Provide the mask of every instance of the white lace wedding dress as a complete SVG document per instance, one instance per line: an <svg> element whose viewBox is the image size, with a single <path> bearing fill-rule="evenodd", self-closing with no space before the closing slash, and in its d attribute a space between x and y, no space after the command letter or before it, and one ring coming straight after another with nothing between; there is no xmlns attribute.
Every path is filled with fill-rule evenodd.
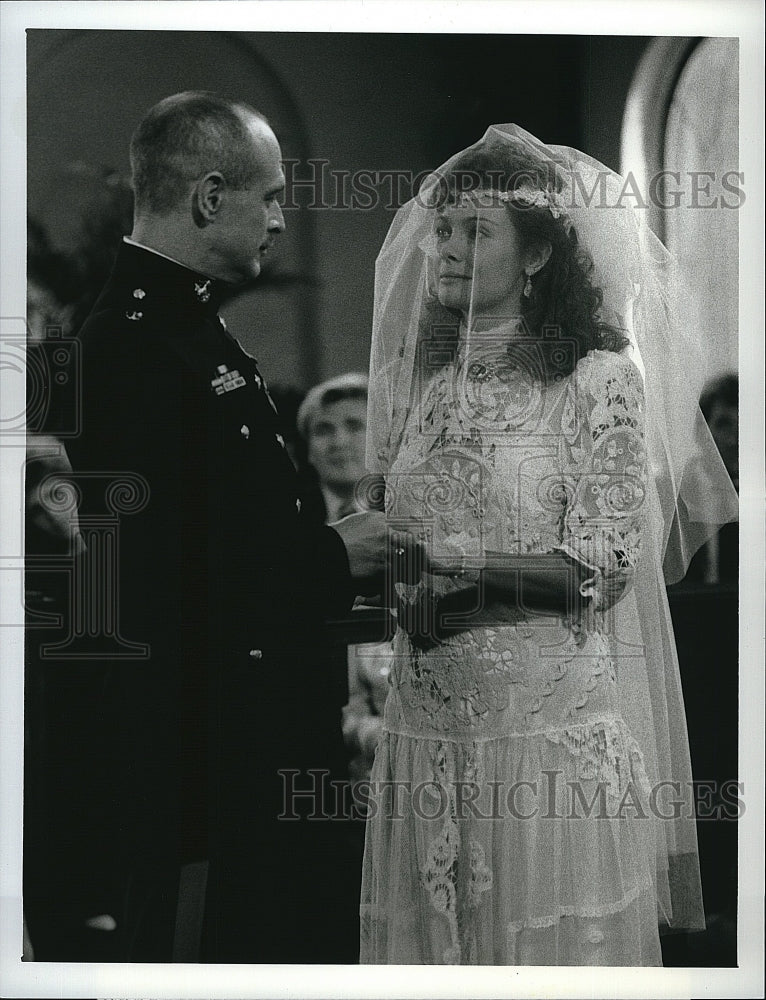
<svg viewBox="0 0 766 1000"><path fill-rule="evenodd" d="M374 791L368 820L361 905L361 962L382 964L661 965L655 886L655 830L643 754L620 709L620 676L641 652L639 635L616 634L610 609L618 599L630 622L631 580L641 547L641 500L645 478L641 376L631 361L610 352L592 351L569 376L547 385L520 375L500 349L477 363L448 365L429 380L420 405L409 414L403 441L387 480L387 509L392 519L422 523L435 553L492 551L513 554L563 552L589 567L588 610L578 619L487 609L477 624L422 652L401 628L395 636L392 681L372 776ZM457 586L440 577L431 579L433 587Z"/></svg>

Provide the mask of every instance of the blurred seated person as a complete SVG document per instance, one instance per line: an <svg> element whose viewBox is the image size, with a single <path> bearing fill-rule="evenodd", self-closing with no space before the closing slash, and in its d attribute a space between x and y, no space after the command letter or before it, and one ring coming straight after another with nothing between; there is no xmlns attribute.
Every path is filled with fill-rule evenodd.
<svg viewBox="0 0 766 1000"><path fill-rule="evenodd" d="M26 316L28 360L27 369L27 427L25 481L25 551L27 556L64 555L79 553L84 545L79 532L76 507L70 483L72 468L62 439L57 436L70 423L66 415L74 402L66 385L77 384L76 378L54 378L45 349L46 342L55 337L56 346L72 342L79 290L76 266L71 259L54 249L44 226L30 217L27 221L27 265ZM62 574L50 573L47 578L60 584ZM44 575L37 571L36 582Z"/></svg>
<svg viewBox="0 0 766 1000"><path fill-rule="evenodd" d="M317 519L328 523L357 511L383 508L382 478L367 476L365 468L368 378L362 373L346 373L324 382L311 389L298 410L297 428L305 443L308 473L315 486L304 491L304 514L307 506ZM349 775L353 782L368 779L381 728L383 707L387 696L392 653L390 642L356 644L349 647L348 666L349 700L343 711L343 733L350 756Z"/></svg>
<svg viewBox="0 0 766 1000"><path fill-rule="evenodd" d="M700 399L700 407L728 472L736 489L739 488L738 463L738 378L736 374L728 373L717 378L707 386ZM712 585L721 584L736 584L738 579L738 522L731 522L723 526L718 533L699 549L690 564L685 581Z"/></svg>
<svg viewBox="0 0 766 1000"><path fill-rule="evenodd" d="M345 742L350 755L349 764L349 777L353 783L369 780L373 762L382 727L382 718L389 687L389 679L393 654L390 642L358 644L349 647L349 700L343 711L342 729Z"/></svg>
<svg viewBox="0 0 766 1000"><path fill-rule="evenodd" d="M78 554L84 546L79 532L77 514L73 501L67 505L66 497L73 492L69 482L73 472L63 443L53 435L30 432L27 436L25 482L25 514L26 518L25 547L27 556Z"/></svg>

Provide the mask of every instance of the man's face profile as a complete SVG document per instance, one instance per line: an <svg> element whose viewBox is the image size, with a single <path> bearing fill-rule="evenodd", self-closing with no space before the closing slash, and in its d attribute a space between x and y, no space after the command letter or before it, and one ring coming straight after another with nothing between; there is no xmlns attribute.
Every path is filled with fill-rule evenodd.
<svg viewBox="0 0 766 1000"><path fill-rule="evenodd" d="M264 258L274 244L275 236L284 231L285 225L279 200L284 190L284 175L281 163L281 149L275 135L268 125L258 119L251 119L249 126L253 148L253 156L258 168L256 181L247 189L226 188L221 212L217 223L215 236L216 250L222 265L220 277L233 283L241 283L258 277Z"/></svg>

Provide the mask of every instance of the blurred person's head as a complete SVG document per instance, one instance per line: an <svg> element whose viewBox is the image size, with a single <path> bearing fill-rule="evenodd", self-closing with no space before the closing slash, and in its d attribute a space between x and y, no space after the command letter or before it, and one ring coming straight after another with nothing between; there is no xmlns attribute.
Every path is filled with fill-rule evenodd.
<svg viewBox="0 0 766 1000"><path fill-rule="evenodd" d="M321 485L340 495L351 496L357 483L366 474L365 463L368 381L366 374L347 373L319 384L309 392L298 410L297 427L306 444L308 462L314 469Z"/></svg>
<svg viewBox="0 0 766 1000"><path fill-rule="evenodd" d="M734 484L738 489L738 429L739 389L738 376L731 372L717 378L706 387L700 399L700 407L707 422L714 440Z"/></svg>
<svg viewBox="0 0 766 1000"><path fill-rule="evenodd" d="M30 342L45 341L47 331L51 328L67 335L71 330L75 298L79 291L78 276L75 268L67 256L54 248L43 225L30 217L27 222L27 324Z"/></svg>

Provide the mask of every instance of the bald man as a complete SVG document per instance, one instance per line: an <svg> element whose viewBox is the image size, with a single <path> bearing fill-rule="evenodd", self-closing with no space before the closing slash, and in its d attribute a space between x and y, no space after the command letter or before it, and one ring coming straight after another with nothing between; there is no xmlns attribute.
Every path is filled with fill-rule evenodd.
<svg viewBox="0 0 766 1000"><path fill-rule="evenodd" d="M69 452L83 486L80 520L108 513L102 475L139 474L146 498L120 520L119 619L123 638L150 646L147 658L113 663L111 700L116 758L115 792L121 825L119 873L124 909L117 917L125 961L344 962L356 960L354 924L340 908L344 861L333 823L291 819L290 789L320 786L308 770L337 777L344 758L339 732L344 680L332 674L323 633L325 620L348 611L356 593L378 593L387 538L382 514L364 512L328 528L306 524L301 516L296 479L262 375L217 314L228 289L258 276L264 259L285 227L279 199L284 187L279 142L266 120L255 109L202 92L170 96L149 111L132 138L131 155L135 201L134 229L121 247L112 275L83 330L83 432ZM329 798L303 807L320 814L335 808Z"/></svg>

